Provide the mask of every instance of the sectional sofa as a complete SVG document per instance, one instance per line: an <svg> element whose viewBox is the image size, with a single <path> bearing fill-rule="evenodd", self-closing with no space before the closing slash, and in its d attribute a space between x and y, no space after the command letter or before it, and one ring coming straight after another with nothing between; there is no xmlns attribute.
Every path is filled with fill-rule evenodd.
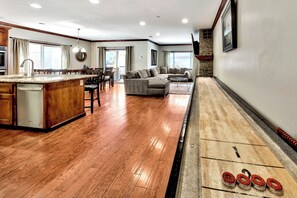
<svg viewBox="0 0 297 198"><path fill-rule="evenodd" d="M138 70L136 71L128 71L124 77L124 83L126 95L159 95L166 96L169 91L169 84L170 78L175 77L184 77L191 81L192 79L192 71L188 69L183 68L179 69L172 69L165 67L154 67L156 68Z"/></svg>

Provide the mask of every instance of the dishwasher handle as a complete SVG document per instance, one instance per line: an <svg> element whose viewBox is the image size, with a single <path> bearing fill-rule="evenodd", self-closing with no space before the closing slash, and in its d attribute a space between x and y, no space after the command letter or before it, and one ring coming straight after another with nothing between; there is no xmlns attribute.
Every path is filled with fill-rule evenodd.
<svg viewBox="0 0 297 198"><path fill-rule="evenodd" d="M17 90L24 91L41 91L44 89L41 87L18 87Z"/></svg>

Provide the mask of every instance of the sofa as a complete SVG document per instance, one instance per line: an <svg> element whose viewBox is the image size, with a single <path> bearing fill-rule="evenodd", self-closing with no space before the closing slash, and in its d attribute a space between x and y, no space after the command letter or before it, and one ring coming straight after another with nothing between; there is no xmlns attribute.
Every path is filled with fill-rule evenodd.
<svg viewBox="0 0 297 198"><path fill-rule="evenodd" d="M157 69L159 71L159 75L164 75L166 77L167 75L167 79L170 80L170 78L175 77L183 77L188 79L188 81L193 81L193 78L192 69L184 68L170 68L163 66L160 67L152 68L151 71Z"/></svg>
<svg viewBox="0 0 297 198"><path fill-rule="evenodd" d="M175 77L184 77L191 81L192 77L191 70L185 69L172 69L165 67L155 67L150 69L144 69L133 71L128 71L124 77L124 81L125 91L126 95L159 95L166 96L169 92L169 84L170 78Z"/></svg>

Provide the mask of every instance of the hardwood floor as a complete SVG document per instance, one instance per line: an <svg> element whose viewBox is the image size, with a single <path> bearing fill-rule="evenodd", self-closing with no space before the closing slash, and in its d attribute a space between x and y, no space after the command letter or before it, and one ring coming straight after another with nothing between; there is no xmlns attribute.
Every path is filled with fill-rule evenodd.
<svg viewBox="0 0 297 198"><path fill-rule="evenodd" d="M284 189L284 193L283 197L296 197L297 193L297 183L289 172L269 148L269 145L260 137L259 132L260 128L245 115L240 113L239 109L234 105L234 101L226 96L219 88L213 79L209 78L198 78L199 104L199 125L200 147L200 157L202 197L278 197L267 190L263 192L258 191L253 188L248 191L244 191L237 186L231 189L224 186L221 180L221 174L226 171L230 172L235 175L239 174L244 168L249 170L253 174L257 174L263 177L265 180L272 177L280 181Z"/></svg>
<svg viewBox="0 0 297 198"><path fill-rule="evenodd" d="M94 113L90 114L90 109L86 109L87 115L54 131L48 133L34 132L22 130L14 130L0 129L0 197L126 197L164 197L184 115L190 95L169 95L165 97L151 97L125 96L123 84L118 84L111 88L107 88L100 93L101 99L101 107L95 106Z"/></svg>

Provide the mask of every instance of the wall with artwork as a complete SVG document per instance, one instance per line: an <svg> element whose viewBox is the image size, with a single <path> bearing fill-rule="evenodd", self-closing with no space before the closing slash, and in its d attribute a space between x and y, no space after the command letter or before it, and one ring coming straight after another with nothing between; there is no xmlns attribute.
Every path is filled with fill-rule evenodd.
<svg viewBox="0 0 297 198"><path fill-rule="evenodd" d="M222 31L222 22L220 18L214 29L214 75L229 87L271 122L280 127L296 139L297 137L297 127L296 123L297 113L297 65L296 67L297 59L296 51L297 41L297 32L296 19L297 15L296 8L297 4L295 0L280 1L278 0L264 0L255 2L250 0L241 0L237 2L237 42L237 48L227 52L223 52Z"/></svg>
<svg viewBox="0 0 297 198"><path fill-rule="evenodd" d="M154 43L150 42L148 42L147 60L147 62L148 68L157 66L158 64L159 59L158 54L159 50L159 46Z"/></svg>

